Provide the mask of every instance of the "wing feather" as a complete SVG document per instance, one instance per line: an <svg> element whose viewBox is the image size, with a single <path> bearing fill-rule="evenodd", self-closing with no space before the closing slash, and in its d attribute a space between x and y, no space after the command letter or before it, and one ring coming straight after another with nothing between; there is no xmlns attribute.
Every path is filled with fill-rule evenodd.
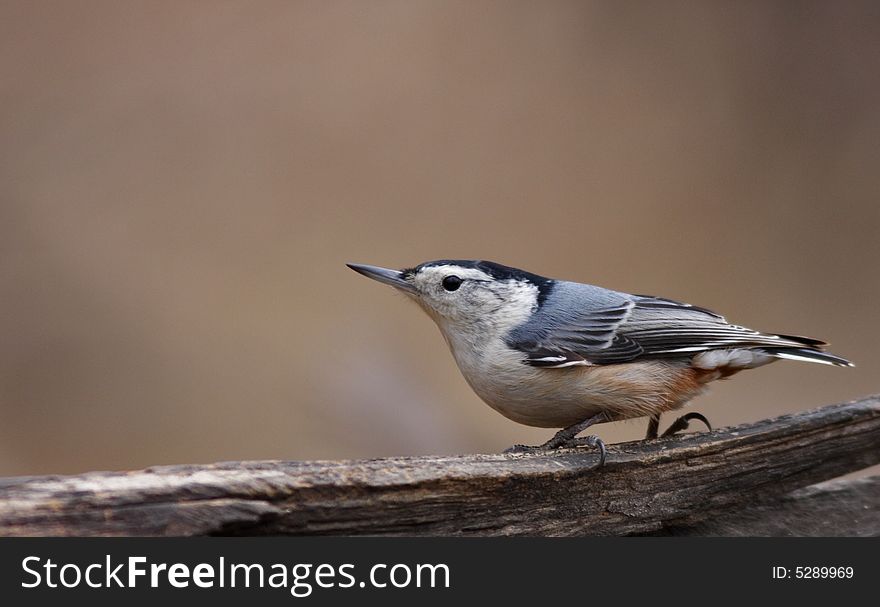
<svg viewBox="0 0 880 607"><path fill-rule="evenodd" d="M627 294L576 283L557 283L554 287L554 296L524 325L511 332L507 344L526 353L528 364L540 367L561 367L620 363L642 358L692 357L696 353L716 349L739 347L750 348L815 348L822 343L808 338L768 334L728 323L723 316L704 308L663 298Z"/></svg>

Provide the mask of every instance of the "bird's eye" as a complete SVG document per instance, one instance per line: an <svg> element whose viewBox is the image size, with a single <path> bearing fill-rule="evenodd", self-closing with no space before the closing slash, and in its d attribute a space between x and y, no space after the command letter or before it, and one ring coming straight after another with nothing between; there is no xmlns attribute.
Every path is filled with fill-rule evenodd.
<svg viewBox="0 0 880 607"><path fill-rule="evenodd" d="M451 275L444 278L442 282L442 285L445 290L450 292L455 291L460 287L463 281L459 276Z"/></svg>

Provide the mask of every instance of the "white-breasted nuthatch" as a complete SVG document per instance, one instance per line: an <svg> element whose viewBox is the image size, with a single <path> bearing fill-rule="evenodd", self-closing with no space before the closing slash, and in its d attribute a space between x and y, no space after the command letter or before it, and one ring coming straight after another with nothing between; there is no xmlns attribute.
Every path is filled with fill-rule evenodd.
<svg viewBox="0 0 880 607"><path fill-rule="evenodd" d="M526 425L562 429L541 447L514 446L515 451L558 448L584 444L600 448L600 464L605 461L605 445L596 437L575 438L592 424L645 416L650 417L647 438L656 438L661 413L680 408L705 389L707 383L784 358L840 366L854 366L849 361L821 350L826 343L811 338L764 333L728 323L723 317L707 309L659 297L628 294L591 285L552 279L488 261L438 260L400 271L359 264L347 264L354 271L394 287L414 299L437 324L466 380L483 401L507 418ZM685 429L691 419L707 420L696 412L677 419L663 436Z"/></svg>

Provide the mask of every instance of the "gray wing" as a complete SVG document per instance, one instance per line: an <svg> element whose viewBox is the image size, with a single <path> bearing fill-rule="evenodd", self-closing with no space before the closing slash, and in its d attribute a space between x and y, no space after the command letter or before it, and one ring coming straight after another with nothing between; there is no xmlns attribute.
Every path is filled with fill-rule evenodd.
<svg viewBox="0 0 880 607"><path fill-rule="evenodd" d="M806 338L766 334L729 323L721 316L707 309L667 299L641 295L631 295L590 286L560 281L554 284L552 295L527 323L513 330L507 338L508 345L525 353L527 363L533 366L554 368L571 366L621 363L641 358L689 358L702 351L734 347L802 348L822 346L823 342Z"/></svg>
<svg viewBox="0 0 880 607"><path fill-rule="evenodd" d="M552 289L552 294L527 322L511 331L507 338L508 345L525 353L527 364L539 367L559 367L631 360L644 351L637 343L620 333L619 329L635 308L636 300L633 296L589 285L560 281L554 281Z"/></svg>

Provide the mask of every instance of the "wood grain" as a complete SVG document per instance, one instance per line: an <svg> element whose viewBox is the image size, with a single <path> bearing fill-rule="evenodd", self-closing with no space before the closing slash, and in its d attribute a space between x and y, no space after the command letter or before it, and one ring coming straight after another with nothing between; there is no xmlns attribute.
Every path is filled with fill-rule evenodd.
<svg viewBox="0 0 880 607"><path fill-rule="evenodd" d="M780 498L745 505L722 513L693 526L667 527L657 535L726 536L772 537L783 536L835 537L880 537L880 476L830 481L797 490Z"/></svg>
<svg viewBox="0 0 880 607"><path fill-rule="evenodd" d="M878 492L872 483L830 499L827 487L798 490L880 462L880 397L872 396L860 400L702 434L612 445L605 468L595 469L596 453L589 450L563 450L547 454L396 458L356 461L285 462L273 461L166 466L130 472L96 472L79 475L0 479L0 535L34 535L108 536L315 534L428 535L606 535L688 533L719 535L799 533L822 529L820 518L856 499L876 513ZM757 526L757 509L749 519L748 507L759 505L766 521L774 507L816 520L810 525ZM877 532L876 515L866 533Z"/></svg>

